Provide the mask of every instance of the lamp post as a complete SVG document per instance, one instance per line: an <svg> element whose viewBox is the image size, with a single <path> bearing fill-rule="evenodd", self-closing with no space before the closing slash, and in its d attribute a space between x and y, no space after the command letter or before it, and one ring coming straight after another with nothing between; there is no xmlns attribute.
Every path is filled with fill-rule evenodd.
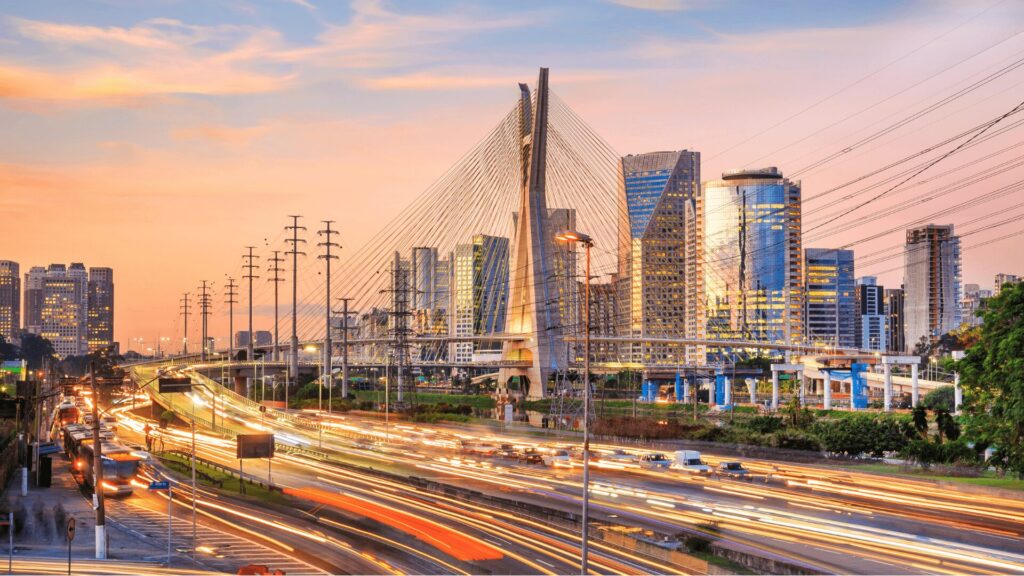
<svg viewBox="0 0 1024 576"><path fill-rule="evenodd" d="M588 536L589 510L589 421L591 397L589 366L590 362L590 271L592 240L588 235L575 231L568 230L557 233L555 239L570 243L582 243L585 249L585 258L584 333L584 408L583 431L583 484L582 507L581 548L581 574L586 575L588 571L588 553L589 549Z"/></svg>

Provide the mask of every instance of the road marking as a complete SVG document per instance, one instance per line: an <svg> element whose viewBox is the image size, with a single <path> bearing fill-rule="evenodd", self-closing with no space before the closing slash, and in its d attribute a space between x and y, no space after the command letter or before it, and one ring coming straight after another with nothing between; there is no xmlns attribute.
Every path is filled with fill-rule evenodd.
<svg viewBox="0 0 1024 576"><path fill-rule="evenodd" d="M536 561L550 568L554 568L555 566L554 565L539 558L535 558L535 562Z"/></svg>

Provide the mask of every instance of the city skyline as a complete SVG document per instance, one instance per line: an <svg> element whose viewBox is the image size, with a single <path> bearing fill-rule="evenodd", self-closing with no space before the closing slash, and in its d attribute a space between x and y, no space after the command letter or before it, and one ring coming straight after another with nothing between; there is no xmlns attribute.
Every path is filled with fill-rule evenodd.
<svg viewBox="0 0 1024 576"><path fill-rule="evenodd" d="M206 278L220 290L227 274L238 276L240 246L268 244L281 234L287 213L339 220L343 260L460 156L514 97L514 85L541 61L554 67L557 90L622 154L686 148L701 152L703 178L710 181L727 169L778 165L787 176L810 165L822 150L839 149L900 115L997 70L1023 41L1011 26L1020 9L1013 5L905 4L836 4L825 10L655 2L533 5L521 10L476 11L449 5L425 14L406 4L361 2L348 9L285 2L250 5L249 13L228 8L136 7L113 13L74 3L58 17L15 5L0 23L3 46L0 116L12 129L2 145L8 162L0 167L4 207L14 216L1 237L14 250L2 257L22 263L81 260L80 250L120 271L117 340L164 335L181 338L177 301ZM1006 83L994 83L889 139L801 175L805 205L829 216L851 205L810 199L883 163L887 157L909 153L1011 106L1012 92ZM1001 256L998 243L972 251L965 240L963 279L986 287L996 272L1019 273L1024 264ZM582 31L593 32L611 20L640 34L608 33L553 39L541 33L571 12ZM534 57L497 65L486 58L526 36L538 43ZM934 220L956 224L1014 204L1005 198ZM889 259L857 273L876 275L886 287L900 285L899 259ZM903 230L853 247L860 257L900 246ZM856 227L804 243L837 247L867 235ZM773 63L773 91L750 102L747 94L766 84L758 63ZM376 177L391 154L401 154L409 169ZM227 335L227 313L215 307L212 333ZM74 90L56 90L52 81L57 72L72 74ZM260 326L270 326L269 302L257 302ZM306 286L317 278L317 262L304 261ZM694 87L667 98L660 85ZM210 64L209 70L193 65L172 71L182 59ZM284 100L303 105L301 111L280 113ZM971 238L975 242L1000 235L996 229ZM176 281L152 280L170 269ZM905 211L885 221L904 224ZM822 54L804 48L821 41ZM148 69L142 55L163 66ZM861 210L861 218L889 205ZM435 138L441 126L449 137Z"/></svg>

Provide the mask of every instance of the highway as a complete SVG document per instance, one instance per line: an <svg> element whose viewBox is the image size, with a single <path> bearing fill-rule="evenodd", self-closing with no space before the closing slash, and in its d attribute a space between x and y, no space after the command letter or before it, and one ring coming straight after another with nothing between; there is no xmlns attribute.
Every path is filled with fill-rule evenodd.
<svg viewBox="0 0 1024 576"><path fill-rule="evenodd" d="M756 481L730 480L682 473L647 471L629 463L596 461L591 490L595 516L671 534L685 528L711 530L722 540L801 561L832 573L1000 573L1024 571L1024 501L967 495L929 483L772 462L746 461L746 466L759 475ZM506 572L571 572L578 562L578 538L568 531L496 514L490 507L467 513L465 503L439 501L436 497L333 464L339 462L447 483L486 493L566 510L578 509L581 486L578 461L564 468L552 468L461 454L456 448L459 440L536 445L543 443L535 435L496 434L490 429L474 431L444 426L394 424L386 427L376 418L335 415L323 418L323 433L312 428L306 419L273 411L266 421L254 404L226 390L214 396L210 387L196 387L196 402L184 397L171 399L180 414L195 406L197 422L209 423L216 412L219 430L244 431L274 430L280 442L330 453L331 461L293 454L275 457L274 482L294 490L317 490L343 499L326 505L343 510L355 500L372 502L453 529L484 545L500 548L502 560L477 560L438 568L447 573L455 567ZM657 568L615 550L598 551L596 569L603 572L656 572ZM200 455L234 464L234 441L204 433ZM636 449L627 446L595 445L597 450ZM719 460L712 455L704 455L711 465Z"/></svg>

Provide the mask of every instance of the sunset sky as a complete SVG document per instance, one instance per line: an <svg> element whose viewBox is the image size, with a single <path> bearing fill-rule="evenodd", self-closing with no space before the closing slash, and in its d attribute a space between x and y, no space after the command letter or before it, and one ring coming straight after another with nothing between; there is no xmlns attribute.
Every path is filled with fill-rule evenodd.
<svg viewBox="0 0 1024 576"><path fill-rule="evenodd" d="M278 249L288 214L303 214L312 229L322 219L337 220L344 252L359 246L482 138L517 100L517 82L535 82L538 66L549 66L553 89L620 154L686 148L703 153L702 180L715 179L727 168L775 165L792 174L997 73L1003 74L827 164L801 174L809 222L861 203L838 193L817 202L809 198L1009 112L1024 98L1024 67L1005 69L1024 56L1024 3L1015 0L846 2L668 0L466 1L303 0L194 2L169 0L5 1L0 10L0 257L29 266L72 261L114 268L117 294L116 336L123 346L140 337L151 347L158 335L181 341L178 299L207 278L217 285L212 333L227 335L221 288L226 274L240 276L243 246ZM1007 163L1021 157L1024 130L1018 127L950 158L908 183L909 188L849 214L844 223L990 169L998 173L919 206L895 212L824 238L806 240L805 246L841 246L1024 179L1024 169ZM1020 191L935 219L966 231L1005 222L964 238L964 280L990 288L995 272L1024 273L1024 236L976 245L1024 229ZM881 283L898 286L900 258L858 267L858 275L879 274ZM859 258L903 244L901 231L854 245ZM310 258L302 274L314 283L318 263ZM967 140L963 137L938 148L929 159ZM1024 117L1021 113L1003 120L1000 129Z"/></svg>

